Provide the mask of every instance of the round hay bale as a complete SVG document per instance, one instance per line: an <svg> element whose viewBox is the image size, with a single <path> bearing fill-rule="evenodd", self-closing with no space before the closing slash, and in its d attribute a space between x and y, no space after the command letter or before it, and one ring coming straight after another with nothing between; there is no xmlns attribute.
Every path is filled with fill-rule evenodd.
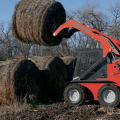
<svg viewBox="0 0 120 120"><path fill-rule="evenodd" d="M75 68L74 68L76 64L76 59L72 56L68 56L64 57L61 57L61 58L65 64L67 69L67 77L68 85L70 81L74 79L73 78Z"/></svg>
<svg viewBox="0 0 120 120"><path fill-rule="evenodd" d="M39 64L40 59L44 57L40 57L36 56L38 57L28 58L28 60L31 60L36 66L38 62Z"/></svg>
<svg viewBox="0 0 120 120"><path fill-rule="evenodd" d="M59 58L57 57L47 56L45 57L40 57L36 58L36 57L31 59L31 61L33 61L39 69L41 73L43 76L44 80L42 88L43 94L43 99L48 101L49 100L61 100L63 97L63 92L67 84L67 72L66 67L63 61Z"/></svg>
<svg viewBox="0 0 120 120"><path fill-rule="evenodd" d="M9 64L5 65L1 65L0 68L0 103L9 104L16 102L27 100L26 102L30 102L33 103L37 102L38 94L40 85L40 81L42 81L39 75L39 70L34 63L29 60L25 59L16 59L11 61L10 60Z"/></svg>
<svg viewBox="0 0 120 120"><path fill-rule="evenodd" d="M5 61L0 61L0 66L9 64L11 61L12 60L9 60Z"/></svg>
<svg viewBox="0 0 120 120"><path fill-rule="evenodd" d="M27 43L31 43L43 45L48 46L53 46L57 45L61 42L62 38L62 37L58 35L59 36L54 37L53 34L53 33L59 26L65 22L66 18L65 11L61 3L57 2L53 0L21 0L15 7L14 12L12 18L12 24L11 29L12 27L12 33L16 38L22 42Z"/></svg>

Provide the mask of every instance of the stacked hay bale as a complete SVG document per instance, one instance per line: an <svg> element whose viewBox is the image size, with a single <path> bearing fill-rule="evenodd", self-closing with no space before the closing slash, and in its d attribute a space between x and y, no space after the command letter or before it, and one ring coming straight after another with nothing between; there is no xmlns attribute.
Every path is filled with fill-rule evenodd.
<svg viewBox="0 0 120 120"><path fill-rule="evenodd" d="M9 64L11 61L12 60L8 60L4 61L0 61L0 66Z"/></svg>
<svg viewBox="0 0 120 120"><path fill-rule="evenodd" d="M39 71L35 64L29 60L23 59L14 59L16 60L9 61L9 64L7 60L7 64L5 65L3 61L3 65L1 62L0 69L0 103L9 104L16 102L22 101L26 100L26 102L30 102L33 103L37 102L37 97L38 99L37 93L39 92L40 82L42 81L39 75ZM39 83L39 87L38 85Z"/></svg>
<svg viewBox="0 0 120 120"><path fill-rule="evenodd" d="M42 90L41 90L43 94L43 100L47 101L49 100L53 100L57 101L62 99L63 97L63 92L67 84L67 79L66 81L67 76L67 72L66 67L64 63L60 58L56 57L48 56L44 56L46 57L39 57L31 58L30 60L35 63L37 67L38 67L40 71L43 76L44 80L42 86Z"/></svg>
<svg viewBox="0 0 120 120"><path fill-rule="evenodd" d="M62 38L62 37L58 35L59 36L54 37L53 34L53 33L59 26L65 22L66 18L65 11L61 3L57 2L53 0L21 0L15 7L15 8L12 19L12 32L15 37L19 40L25 43L31 43L43 45L48 46L53 46L57 45L61 42Z"/></svg>
<svg viewBox="0 0 120 120"><path fill-rule="evenodd" d="M68 85L70 81L74 79L73 78L75 68L74 68L76 64L76 59L72 56L64 56L66 57L61 57L61 58L65 64L67 69L67 77Z"/></svg>

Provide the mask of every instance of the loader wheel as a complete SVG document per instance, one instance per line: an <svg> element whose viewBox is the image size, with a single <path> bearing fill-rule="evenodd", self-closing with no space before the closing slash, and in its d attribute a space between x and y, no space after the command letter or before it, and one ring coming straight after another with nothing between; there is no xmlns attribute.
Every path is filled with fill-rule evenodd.
<svg viewBox="0 0 120 120"><path fill-rule="evenodd" d="M85 99L85 91L83 87L81 85L77 84L72 84L68 85L65 89L64 94L64 98L66 102L73 105L82 104L82 103Z"/></svg>
<svg viewBox="0 0 120 120"><path fill-rule="evenodd" d="M118 91L117 86L111 85L106 85L102 87L101 87L98 93L98 99L100 103L104 106L109 106L110 107L117 106L119 102L119 89Z"/></svg>

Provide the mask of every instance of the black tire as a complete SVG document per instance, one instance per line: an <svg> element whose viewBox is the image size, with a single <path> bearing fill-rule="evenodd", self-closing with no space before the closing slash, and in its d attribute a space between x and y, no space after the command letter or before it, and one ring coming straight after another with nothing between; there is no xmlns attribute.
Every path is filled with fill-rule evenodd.
<svg viewBox="0 0 120 120"><path fill-rule="evenodd" d="M105 85L99 89L98 95L98 99L101 105L102 104L103 106L112 107L117 106L119 102L119 91L117 87L118 86L112 85Z"/></svg>
<svg viewBox="0 0 120 120"><path fill-rule="evenodd" d="M64 100L68 103L74 105L82 104L85 99L85 92L86 94L84 87L78 84L72 84L68 85L65 89L64 94ZM73 96L77 95L76 96L76 97Z"/></svg>

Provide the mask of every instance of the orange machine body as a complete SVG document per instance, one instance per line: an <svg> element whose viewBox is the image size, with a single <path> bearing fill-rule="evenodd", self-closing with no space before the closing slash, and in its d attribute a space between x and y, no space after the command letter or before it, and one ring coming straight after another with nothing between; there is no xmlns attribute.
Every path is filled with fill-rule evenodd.
<svg viewBox="0 0 120 120"><path fill-rule="evenodd" d="M118 57L118 59L117 60L112 62L112 64L107 64L107 78L97 78L95 82L94 81L92 82L87 82L85 81L79 82L77 83L87 88L92 93L94 100L98 100L98 99L97 95L100 88L106 84L113 84L119 87L118 88L120 87L120 73L119 69L120 59L120 41L110 37L86 25L84 25L72 19L70 19L70 20L63 24L55 31L53 35L55 36L59 34L63 29L68 28L74 28L85 33L98 41L102 44L103 52L103 56L104 58L107 57L108 53L111 53Z"/></svg>

